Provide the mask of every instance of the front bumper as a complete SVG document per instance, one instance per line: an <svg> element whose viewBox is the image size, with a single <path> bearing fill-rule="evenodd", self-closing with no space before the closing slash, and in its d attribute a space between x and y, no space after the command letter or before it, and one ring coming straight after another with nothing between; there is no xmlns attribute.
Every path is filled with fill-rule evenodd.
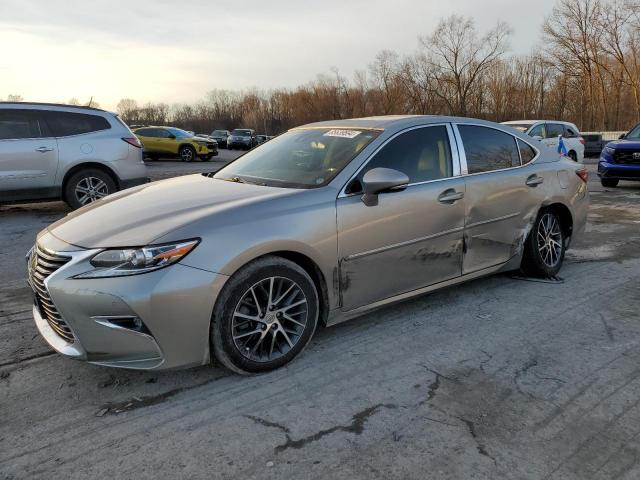
<svg viewBox="0 0 640 480"><path fill-rule="evenodd" d="M601 158L598 165L597 175L601 178L607 179L630 180L640 180L640 164L619 164L611 163Z"/></svg>
<svg viewBox="0 0 640 480"><path fill-rule="evenodd" d="M44 282L50 297L60 316L72 331L73 341L64 340L47 322L39 305L35 304L33 310L34 320L39 331L52 348L68 357L106 366L140 369L170 369L204 364L210 362L209 341L209 329L214 302L227 279L225 276L183 265L179 263L150 273L125 277L93 279L73 279L72 277L91 268L87 261L99 250L80 250L70 245L60 248L60 241L47 232L39 238L38 245L53 252L52 246L57 244L56 253L72 257L70 261L50 275Z"/></svg>

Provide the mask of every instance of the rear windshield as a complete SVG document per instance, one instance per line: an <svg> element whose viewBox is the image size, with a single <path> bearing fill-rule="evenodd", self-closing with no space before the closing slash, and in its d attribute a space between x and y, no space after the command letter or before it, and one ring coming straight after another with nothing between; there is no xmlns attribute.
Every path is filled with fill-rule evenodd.
<svg viewBox="0 0 640 480"><path fill-rule="evenodd" d="M211 135L215 136L220 135L226 135L228 132L224 130L214 130Z"/></svg>
<svg viewBox="0 0 640 480"><path fill-rule="evenodd" d="M379 135L380 131L321 128L293 130L279 136L242 156L219 171L213 178L225 180L295 188L312 188L326 185L364 148Z"/></svg>

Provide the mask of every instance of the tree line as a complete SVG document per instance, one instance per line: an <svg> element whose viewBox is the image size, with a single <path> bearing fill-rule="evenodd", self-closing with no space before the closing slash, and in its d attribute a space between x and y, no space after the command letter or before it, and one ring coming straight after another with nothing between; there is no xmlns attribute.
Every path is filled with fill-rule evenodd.
<svg viewBox="0 0 640 480"><path fill-rule="evenodd" d="M379 52L366 69L346 78L337 70L318 75L317 79L293 89L231 91L215 89L195 104L139 103L132 99L121 99L116 109L128 124L170 124L198 132L209 132L214 129L253 128L262 133L275 134L297 125L321 120L395 114L434 114L468 116L497 121L540 118L568 120L577 124L581 130L625 130L640 120L640 0L558 0L542 26L539 47L529 55L511 55L508 51L512 28L501 21L486 31L479 31L471 18L459 15L443 18L431 33L420 37L415 52L407 54L386 50Z"/></svg>

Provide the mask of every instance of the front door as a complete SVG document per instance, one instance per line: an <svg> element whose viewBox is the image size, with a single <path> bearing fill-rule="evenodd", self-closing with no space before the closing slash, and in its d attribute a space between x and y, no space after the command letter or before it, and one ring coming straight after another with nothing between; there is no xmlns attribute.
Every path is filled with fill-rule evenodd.
<svg viewBox="0 0 640 480"><path fill-rule="evenodd" d="M27 198L32 194L36 196L47 195L54 186L58 163L58 150L56 140L48 134L45 123L40 119L36 110L2 109L0 113L0 190L3 198L17 196Z"/></svg>
<svg viewBox="0 0 640 480"><path fill-rule="evenodd" d="M457 151L451 149L450 135L451 131L447 124L412 129L395 136L381 148L347 186L345 192L337 200L338 245L341 303L343 310L349 310L429 285L460 276L462 260L462 239L464 224L464 180L460 177ZM362 177L367 171L377 167L393 168L406 174L411 182L405 190L379 194L377 206L367 206L361 201Z"/></svg>

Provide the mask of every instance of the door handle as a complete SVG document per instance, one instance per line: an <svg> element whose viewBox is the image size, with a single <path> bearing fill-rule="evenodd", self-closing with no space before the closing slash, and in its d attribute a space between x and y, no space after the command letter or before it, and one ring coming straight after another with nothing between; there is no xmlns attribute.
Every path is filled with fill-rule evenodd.
<svg viewBox="0 0 640 480"><path fill-rule="evenodd" d="M45 147L43 146L38 148L37 147L36 151L42 153L53 151L53 148Z"/></svg>
<svg viewBox="0 0 640 480"><path fill-rule="evenodd" d="M452 204L461 199L465 196L463 192L458 192L453 189L448 189L441 193L438 197L438 201L441 203Z"/></svg>
<svg viewBox="0 0 640 480"><path fill-rule="evenodd" d="M536 174L532 174L534 175L529 176L526 181L526 185L531 187L535 187L543 183L544 179L543 177L537 176Z"/></svg>

